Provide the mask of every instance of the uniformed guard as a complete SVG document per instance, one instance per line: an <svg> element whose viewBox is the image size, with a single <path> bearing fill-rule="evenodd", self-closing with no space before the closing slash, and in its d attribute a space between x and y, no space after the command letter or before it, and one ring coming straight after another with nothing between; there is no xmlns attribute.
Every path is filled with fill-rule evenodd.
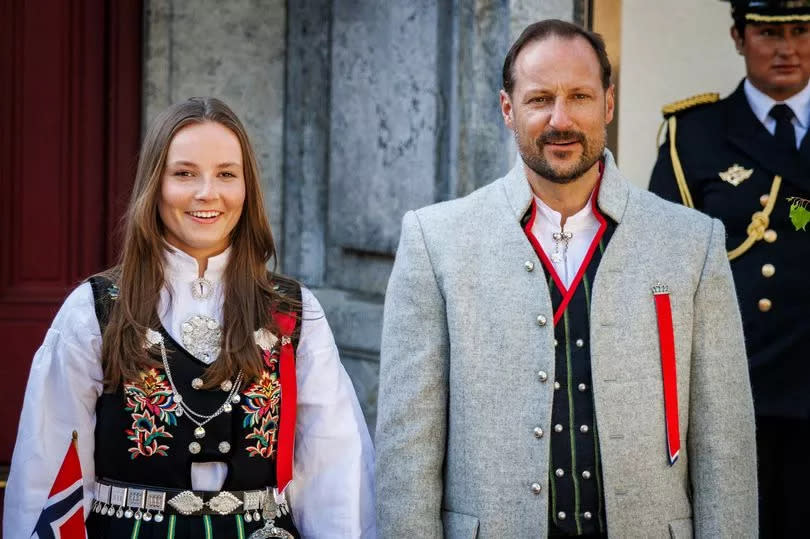
<svg viewBox="0 0 810 539"><path fill-rule="evenodd" d="M725 100L714 94L703 94L663 107L667 133L652 175L650 190L665 198L693 207L722 220L727 228L727 246L743 318L758 427L760 529L762 537L806 536L805 493L810 476L804 456L810 428L810 353L810 290L806 280L810 250L810 234L796 230L789 220L791 197L810 198L810 137L805 137L810 120L810 1L732 1L731 37L746 63L746 77Z"/></svg>

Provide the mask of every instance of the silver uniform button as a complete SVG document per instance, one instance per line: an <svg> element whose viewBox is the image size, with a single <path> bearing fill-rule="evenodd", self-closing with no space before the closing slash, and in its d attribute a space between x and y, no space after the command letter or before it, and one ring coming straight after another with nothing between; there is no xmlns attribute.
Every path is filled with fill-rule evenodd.
<svg viewBox="0 0 810 539"><path fill-rule="evenodd" d="M538 483L533 483L531 486L531 490L535 495L539 495L540 494L542 490L542 486Z"/></svg>
<svg viewBox="0 0 810 539"><path fill-rule="evenodd" d="M583 518L586 520L590 520L592 518L592 514L589 512L584 512L583 514Z"/></svg>
<svg viewBox="0 0 810 539"><path fill-rule="evenodd" d="M544 433L543 429L540 427L535 427L533 431L535 437L538 438L538 439L543 437Z"/></svg>
<svg viewBox="0 0 810 539"><path fill-rule="evenodd" d="M589 432L589 428L588 425L582 425L580 428L580 432L584 434Z"/></svg>
<svg viewBox="0 0 810 539"><path fill-rule="evenodd" d="M559 390L560 388L561 387L559 382L555 381L554 384L554 388L555 390Z"/></svg>
<svg viewBox="0 0 810 539"><path fill-rule="evenodd" d="M537 318L537 324L542 327L543 325L544 327L547 323L547 320L545 316L543 315L538 315Z"/></svg>
<svg viewBox="0 0 810 539"><path fill-rule="evenodd" d="M560 468L559 467L556 471L555 469L555 474L558 478L562 478L565 474L564 470Z"/></svg>
<svg viewBox="0 0 810 539"><path fill-rule="evenodd" d="M582 475L583 479L590 479L591 475L591 474L588 470L584 470L581 475Z"/></svg>
<svg viewBox="0 0 810 539"><path fill-rule="evenodd" d="M563 430L563 426L560 424L556 424L554 427L554 431L558 433L562 432Z"/></svg>
<svg viewBox="0 0 810 539"><path fill-rule="evenodd" d="M539 380L542 382L545 382L548 378L547 372L540 370L537 375Z"/></svg>
<svg viewBox="0 0 810 539"><path fill-rule="evenodd" d="M583 392L587 390L587 386L585 383L582 383L578 384L578 390L581 392Z"/></svg>
<svg viewBox="0 0 810 539"><path fill-rule="evenodd" d="M524 266L527 272L532 272L534 268L534 263L530 261L526 261Z"/></svg>
<svg viewBox="0 0 810 539"><path fill-rule="evenodd" d="M584 343L583 339L580 338L575 341L575 345L580 348L584 347Z"/></svg>
<svg viewBox="0 0 810 539"><path fill-rule="evenodd" d="M559 511L557 515L558 519L562 520L566 519L566 513L563 511Z"/></svg>

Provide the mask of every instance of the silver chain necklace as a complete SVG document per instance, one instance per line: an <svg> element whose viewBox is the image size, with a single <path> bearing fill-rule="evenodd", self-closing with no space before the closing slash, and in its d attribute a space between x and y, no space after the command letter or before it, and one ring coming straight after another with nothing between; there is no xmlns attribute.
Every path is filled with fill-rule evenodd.
<svg viewBox="0 0 810 539"><path fill-rule="evenodd" d="M174 411L177 416L185 416L198 427L194 430L194 438L201 439L207 434L204 425L223 413L232 412L232 403L236 404L240 401L239 392L243 378L243 370L239 371L235 382L225 381L230 387L225 401L211 414L203 414L194 410L185 402L174 381L168 361L167 354L163 337L159 332L149 329L147 333L147 341L153 344L159 344L163 366L167 376L173 395L173 400L179 407Z"/></svg>

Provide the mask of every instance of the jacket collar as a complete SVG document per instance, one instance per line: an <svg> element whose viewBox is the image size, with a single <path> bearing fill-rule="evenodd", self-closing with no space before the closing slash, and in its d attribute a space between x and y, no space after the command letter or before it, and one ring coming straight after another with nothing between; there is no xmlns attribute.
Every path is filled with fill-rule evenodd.
<svg viewBox="0 0 810 539"><path fill-rule="evenodd" d="M621 222L626 208L629 194L629 185L619 171L612 154L609 150L605 149L603 158L605 166L602 179L599 185L597 204L600 211L608 216L617 223ZM518 157L515 165L504 178L504 186L507 198L516 220L520 221L529 209L532 201L532 192L526 176L523 160Z"/></svg>

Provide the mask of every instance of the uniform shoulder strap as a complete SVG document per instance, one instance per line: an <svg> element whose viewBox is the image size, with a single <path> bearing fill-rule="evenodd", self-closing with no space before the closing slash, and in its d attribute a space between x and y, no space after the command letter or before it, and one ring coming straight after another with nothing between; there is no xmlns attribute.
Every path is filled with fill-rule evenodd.
<svg viewBox="0 0 810 539"><path fill-rule="evenodd" d="M658 139L659 138L665 124L668 131L670 157L673 169L673 173L676 180L683 204L690 208L694 208L694 204L677 150L676 141L677 123L676 116L684 111L719 101L719 93L703 93L665 105L662 109L662 113L664 117L664 121L659 131Z"/></svg>
<svg viewBox="0 0 810 539"><path fill-rule="evenodd" d="M665 119L682 112L688 110L701 106L714 103L719 101L720 97L718 93L713 92L709 93L702 93L683 99L674 102L663 106L661 110Z"/></svg>

